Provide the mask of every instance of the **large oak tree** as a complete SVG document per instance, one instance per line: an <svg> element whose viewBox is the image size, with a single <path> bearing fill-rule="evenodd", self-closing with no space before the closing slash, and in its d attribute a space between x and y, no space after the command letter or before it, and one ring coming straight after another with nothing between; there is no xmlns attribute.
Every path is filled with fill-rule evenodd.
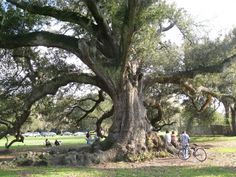
<svg viewBox="0 0 236 177"><path fill-rule="evenodd" d="M145 101L151 101L145 99L145 91L157 83L162 84L168 83L180 85L189 96L194 95L200 90L196 90L186 83L186 79L193 78L198 74L221 72L223 68L235 59L235 55L225 55L221 57L226 59L212 63L208 66L187 67L181 57L179 59L172 50L166 53L162 50L168 47L168 43L164 43L161 39L163 33L176 26L181 32L186 40L192 41L189 29L186 25L188 22L184 17L183 12L164 2L155 0L113 0L109 1L105 0L62 1L39 1L7 0L1 3L2 7L1 11L0 48L5 49L10 49L12 52L11 57L17 57L17 49L20 48L24 51L26 47L44 46L50 48L59 48L74 55L82 61L90 70L90 72L84 72L80 70L69 69L60 73L46 82L39 83L36 79L31 80L34 85L20 106L20 113L17 114L15 121L11 122L2 119L1 123L5 125L7 130L0 133L0 137L16 133L19 141L20 133L20 129L23 123L26 122L33 104L44 97L49 94L55 94L59 88L70 83L80 83L94 85L109 95L113 103L113 107L109 114L110 116L113 112L112 123L108 136L101 146L103 158L109 159L113 159L126 156L128 154L142 154L148 150L146 142L146 135L152 128L151 122L147 118L147 112L144 106ZM167 59L169 64L167 68L163 67ZM25 53L20 52L20 56L24 57ZM153 68L152 61L157 64ZM31 68L32 72L36 66L32 66ZM52 28L52 23L57 26ZM203 105L202 109L207 106Z"/></svg>

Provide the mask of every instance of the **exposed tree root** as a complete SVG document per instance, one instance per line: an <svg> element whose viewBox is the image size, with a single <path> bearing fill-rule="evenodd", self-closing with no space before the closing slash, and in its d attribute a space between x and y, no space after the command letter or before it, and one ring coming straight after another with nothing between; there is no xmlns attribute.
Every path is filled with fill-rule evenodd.
<svg viewBox="0 0 236 177"><path fill-rule="evenodd" d="M72 148L66 149L62 147L53 147L49 149L48 153L44 154L42 159L42 154L38 154L33 152L27 152L27 154L19 158L19 162L15 162L18 164L22 164L33 165L48 164L55 165L78 166L85 166L102 163L108 162L123 161L143 161L151 159L158 157L164 157L169 156L169 153L176 154L176 149L170 146L168 148L165 143L162 136L158 136L156 132L149 132L146 137L146 148L140 146L140 151L136 150L135 152L130 148L131 144L117 144L119 143L113 144L110 148L106 150L102 150L103 148L102 143L96 142L92 145L85 146L80 148Z"/></svg>

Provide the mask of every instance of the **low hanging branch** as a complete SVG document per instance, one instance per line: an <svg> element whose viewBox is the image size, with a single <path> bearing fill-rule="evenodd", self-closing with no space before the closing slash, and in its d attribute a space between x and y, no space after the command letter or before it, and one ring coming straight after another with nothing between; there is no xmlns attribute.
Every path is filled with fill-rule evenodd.
<svg viewBox="0 0 236 177"><path fill-rule="evenodd" d="M12 144L16 142L20 142L24 143L24 136L22 136L20 132L19 130L15 136L15 139L13 140L8 144L8 139L7 137L7 141L5 145L5 146L8 150Z"/></svg>
<svg viewBox="0 0 236 177"><path fill-rule="evenodd" d="M157 128L155 127L154 126L153 131L157 131L157 132L161 130L162 130L162 128L166 126L170 126L177 123L175 120L174 122L166 123L163 124L158 126Z"/></svg>
<svg viewBox="0 0 236 177"><path fill-rule="evenodd" d="M112 106L112 108L107 112L106 112L97 120L96 125L96 130L95 131L97 132L97 136L102 138L106 137L106 136L102 134L101 129L102 131L101 126L102 122L106 119L112 116L114 112L114 106Z"/></svg>
<svg viewBox="0 0 236 177"><path fill-rule="evenodd" d="M85 118L96 109L99 104L105 100L105 98L103 94L103 91L101 90L99 90L99 95L98 93L99 98L97 100L93 100L95 101L95 103L92 108L88 110L84 110L85 114L82 116L77 120L76 121L77 124L79 124L79 122L83 120Z"/></svg>
<svg viewBox="0 0 236 177"><path fill-rule="evenodd" d="M149 106L153 108L158 110L158 117L157 115L154 119L150 120L150 122L153 127L153 131L160 131L163 127L172 125L178 122L173 121L175 122L167 122L169 123L164 122L161 126L160 123L162 120L163 116L163 112L160 104L156 99L152 98L149 98L145 100L144 104L147 106Z"/></svg>
<svg viewBox="0 0 236 177"><path fill-rule="evenodd" d="M50 94L54 95L61 86L64 86L73 81L78 83L83 82L86 80L86 82L91 82L95 81L92 76L86 75L88 74L70 73L72 74L65 74L63 75L46 82L43 84L33 87L32 91L30 93L26 94L24 100L21 101L25 102L22 105L22 111L12 122L2 121L0 122L8 128L4 131L0 131L0 139L7 136L7 134L13 135L16 134L15 139L8 144L7 142L6 147L7 148L9 148L13 143L18 142L23 142L24 138L21 134L20 131L21 128L28 118L30 114L32 105L37 101L49 94ZM99 95L99 101L104 100L102 92L100 90Z"/></svg>
<svg viewBox="0 0 236 177"><path fill-rule="evenodd" d="M81 117L76 120L75 119L75 124L79 125L79 121L80 122L84 119L98 107L100 103L104 101L105 99L104 95L103 94L102 90L100 90L98 96L99 97L98 99L87 97L89 98L84 98L77 101L77 103L73 105L70 108L69 106L69 111L65 113L63 113L59 116L58 116L61 122L64 121L64 123L69 123L68 119L64 120L62 120L66 117L69 117L72 113L78 109L82 111L83 112L85 113L81 116ZM92 101L96 103L89 109L86 109L79 105L86 101Z"/></svg>
<svg viewBox="0 0 236 177"><path fill-rule="evenodd" d="M152 126L155 127L155 124L161 120L162 120L162 118L163 112L160 104L156 99L152 98L149 98L145 100L144 105L151 107L158 110L158 117L157 115L154 119L150 120Z"/></svg>
<svg viewBox="0 0 236 177"><path fill-rule="evenodd" d="M182 86L185 93L190 99L193 105L197 112L201 112L205 111L208 106L209 106L212 101L214 93L209 91L207 88L203 87L202 86L197 89L197 90L192 87L192 85L189 85L189 84L185 82L186 83L182 83ZM206 94L206 99L205 101L199 109L195 102L195 98L197 94L198 93L203 93L202 95Z"/></svg>
<svg viewBox="0 0 236 177"><path fill-rule="evenodd" d="M225 59L220 63L215 65L204 67L199 68L188 71L178 72L173 74L169 74L168 76L159 76L154 78L146 77L144 81L144 88L146 89L156 83L162 83L160 84L166 83L170 83L180 85L185 93L191 100L194 106L198 112L203 112L209 106L213 99L213 97L217 98L217 99L221 100L221 97L224 97L224 95L216 93L212 91L205 87L201 86L196 89L191 85L183 81L189 78L193 78L198 74L203 73L216 73L223 72L225 68L227 68L231 63L235 61L236 57L236 54ZM194 100L197 94L201 94L206 95L206 99L200 108L197 107Z"/></svg>
<svg viewBox="0 0 236 177"><path fill-rule="evenodd" d="M188 97L190 98L193 105L197 112L201 112L205 111L208 106L209 106L212 101L212 96L210 94L207 94L206 98L207 97L205 102L204 103L200 108L199 110L197 106L198 105L196 105L193 97Z"/></svg>
<svg viewBox="0 0 236 177"><path fill-rule="evenodd" d="M12 127L13 125L13 123L7 120L1 119L0 120L0 125L4 125L8 128Z"/></svg>

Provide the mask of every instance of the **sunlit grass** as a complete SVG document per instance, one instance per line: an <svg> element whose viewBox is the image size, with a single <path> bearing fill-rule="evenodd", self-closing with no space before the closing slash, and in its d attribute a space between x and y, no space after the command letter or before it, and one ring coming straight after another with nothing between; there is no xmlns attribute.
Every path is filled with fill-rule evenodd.
<svg viewBox="0 0 236 177"><path fill-rule="evenodd" d="M230 148L226 147L228 148L225 147L223 148L213 148L209 149L209 151L221 153L235 153L236 152L236 148Z"/></svg>
<svg viewBox="0 0 236 177"><path fill-rule="evenodd" d="M86 144L86 140L85 137L81 136L56 136L52 137L25 137L24 142L25 143L18 142L13 144L11 148L12 149L28 149L41 148L45 146L45 139L47 138L52 144L57 138L57 140L62 141L62 145L65 146L70 146ZM3 149L5 146L6 141L5 139L1 139L0 142L0 149ZM14 137L9 137L9 140L12 140L13 138Z"/></svg>
<svg viewBox="0 0 236 177"><path fill-rule="evenodd" d="M216 135L212 136L214 135L210 136L193 136L190 134L191 143L203 142L207 142L222 141L236 141L236 136L228 136ZM161 135L165 135L165 132L160 132L157 134ZM180 135L181 134L176 135L179 137Z"/></svg>
<svg viewBox="0 0 236 177"><path fill-rule="evenodd" d="M53 137L25 137L24 143L14 143L12 146L13 149L23 148L27 148L42 147L45 145L45 139L48 138L52 143L57 139L63 142L61 143L66 146L75 145L86 144L86 140L85 137L81 136L55 136ZM193 136L195 137L191 137L191 143L203 142L207 142L212 141L210 142L217 141L236 141L236 136ZM5 143L6 141L5 139L1 139L0 142L0 148L4 148ZM13 138L14 137L9 137L9 140L12 140Z"/></svg>
<svg viewBox="0 0 236 177"><path fill-rule="evenodd" d="M236 141L236 136L194 136L192 137L191 138L191 142L207 142L222 141Z"/></svg>

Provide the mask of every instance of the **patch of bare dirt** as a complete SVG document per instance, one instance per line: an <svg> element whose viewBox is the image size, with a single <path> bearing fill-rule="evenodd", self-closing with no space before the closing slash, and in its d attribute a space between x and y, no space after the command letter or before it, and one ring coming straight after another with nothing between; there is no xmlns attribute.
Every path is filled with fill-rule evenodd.
<svg viewBox="0 0 236 177"><path fill-rule="evenodd" d="M3 161L9 161L14 159L16 157L13 155L0 155L0 162Z"/></svg>
<svg viewBox="0 0 236 177"><path fill-rule="evenodd" d="M208 156L207 160L203 162L199 162L195 157L191 156L190 159L186 160L187 161L179 159L176 155L170 158L156 159L150 161L133 163L120 162L118 163L108 163L96 165L96 168L138 168L154 166L193 166L202 167L211 165L212 166L232 167L236 167L236 152L228 153L217 152L215 148L222 148L226 147L229 148L235 148L236 150L236 140L235 142L229 141L222 141L218 142L211 142L200 144L199 143L200 146L205 148L206 151Z"/></svg>
<svg viewBox="0 0 236 177"><path fill-rule="evenodd" d="M10 161L14 159L15 157L15 155L9 150L0 150L0 162L5 161Z"/></svg>

